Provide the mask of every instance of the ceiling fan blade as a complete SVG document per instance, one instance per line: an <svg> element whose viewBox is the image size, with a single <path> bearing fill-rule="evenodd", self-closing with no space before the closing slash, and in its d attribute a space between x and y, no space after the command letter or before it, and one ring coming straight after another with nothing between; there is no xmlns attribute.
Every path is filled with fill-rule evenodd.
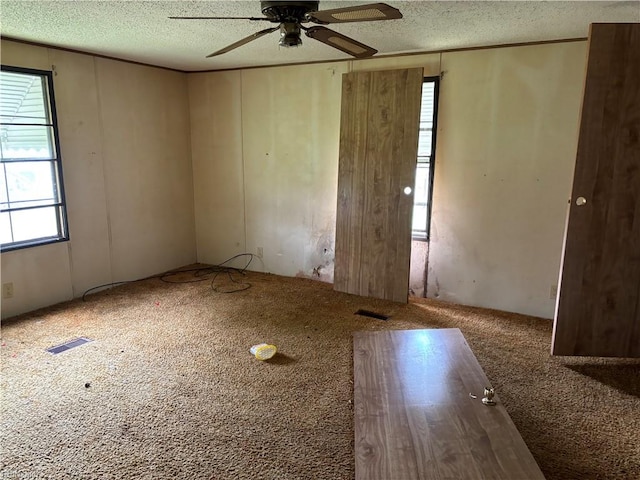
<svg viewBox="0 0 640 480"><path fill-rule="evenodd" d="M204 17L182 16L170 16L169 19L190 20L240 20L263 21L274 21L265 17Z"/></svg>
<svg viewBox="0 0 640 480"><path fill-rule="evenodd" d="M384 3L376 3L372 4L360 5L349 7L317 11L308 13L307 18L314 23L325 24L353 22L368 21L387 20L398 19L402 18L402 14L399 10Z"/></svg>
<svg viewBox="0 0 640 480"><path fill-rule="evenodd" d="M304 30L307 36L344 52L357 58L365 58L375 55L378 51L349 37L346 36L324 27L319 26L315 26Z"/></svg>
<svg viewBox="0 0 640 480"><path fill-rule="evenodd" d="M259 31L232 44L205 57L208 58L222 54L226 53L241 46L265 35L273 32L279 29L279 25L278 27L271 28Z"/></svg>

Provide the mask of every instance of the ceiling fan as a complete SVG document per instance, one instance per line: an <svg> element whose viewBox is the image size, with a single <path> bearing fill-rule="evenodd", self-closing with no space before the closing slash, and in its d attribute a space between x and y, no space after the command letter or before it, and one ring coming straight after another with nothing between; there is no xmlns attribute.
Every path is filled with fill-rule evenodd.
<svg viewBox="0 0 640 480"><path fill-rule="evenodd" d="M294 47L302 44L301 31L305 32L306 36L312 38L344 52L357 58L369 57L377 53L376 49L322 26L305 27L302 23L313 23L323 25L337 23L389 20L402 18L401 11L383 3L379 3L360 5L336 9L318 11L319 1L261 1L261 9L264 17L168 17L172 19L197 20L237 20L265 21L278 24L278 26L259 31L210 54L208 58L226 53L274 31L280 30L280 38L279 45L285 47Z"/></svg>

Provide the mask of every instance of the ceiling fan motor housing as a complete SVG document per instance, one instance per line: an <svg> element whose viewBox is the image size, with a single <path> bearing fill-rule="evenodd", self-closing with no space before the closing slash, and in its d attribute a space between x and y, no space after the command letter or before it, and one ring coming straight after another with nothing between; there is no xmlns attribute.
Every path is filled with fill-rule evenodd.
<svg viewBox="0 0 640 480"><path fill-rule="evenodd" d="M301 22L306 21L306 13L317 11L319 3L318 1L261 1L262 13L272 21L280 23L280 37L279 45L285 47L295 47L301 45L302 41L300 36L301 32Z"/></svg>
<svg viewBox="0 0 640 480"><path fill-rule="evenodd" d="M319 1L284 1L261 1L261 9L263 14L274 21L282 23L300 23L305 21L305 17L308 12L314 12L318 10L319 5Z"/></svg>

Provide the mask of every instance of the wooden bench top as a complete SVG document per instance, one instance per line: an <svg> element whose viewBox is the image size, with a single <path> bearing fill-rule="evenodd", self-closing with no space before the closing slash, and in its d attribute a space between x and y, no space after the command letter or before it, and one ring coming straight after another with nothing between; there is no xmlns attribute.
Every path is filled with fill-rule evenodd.
<svg viewBox="0 0 640 480"><path fill-rule="evenodd" d="M354 332L354 375L355 465L357 480L468 479L515 480L545 478L496 394L497 406L486 406L482 402L484 388L491 385L459 329L429 329L364 332Z"/></svg>

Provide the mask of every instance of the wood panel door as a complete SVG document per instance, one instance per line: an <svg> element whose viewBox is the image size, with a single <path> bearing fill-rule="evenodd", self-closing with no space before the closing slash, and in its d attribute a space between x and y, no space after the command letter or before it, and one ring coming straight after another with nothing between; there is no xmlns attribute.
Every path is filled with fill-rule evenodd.
<svg viewBox="0 0 640 480"><path fill-rule="evenodd" d="M589 53L574 181L565 241L560 290L554 326L552 353L556 355L572 355L640 357L640 24L593 24L591 28Z"/></svg>
<svg viewBox="0 0 640 480"><path fill-rule="evenodd" d="M416 165L423 70L417 69L350 73L343 76L336 235L334 283L335 290L365 296L387 299L406 303L408 298L408 286L411 240L411 228ZM407 186L412 192L404 193Z"/></svg>

